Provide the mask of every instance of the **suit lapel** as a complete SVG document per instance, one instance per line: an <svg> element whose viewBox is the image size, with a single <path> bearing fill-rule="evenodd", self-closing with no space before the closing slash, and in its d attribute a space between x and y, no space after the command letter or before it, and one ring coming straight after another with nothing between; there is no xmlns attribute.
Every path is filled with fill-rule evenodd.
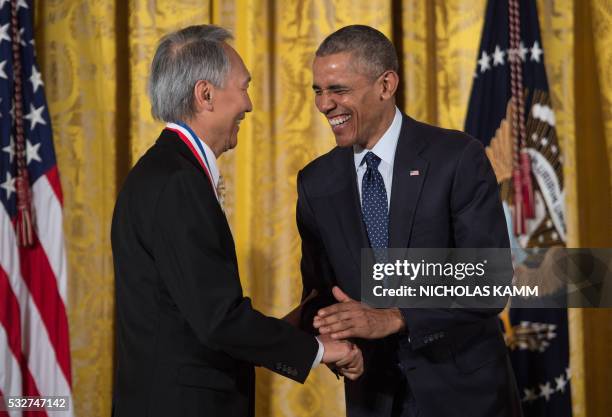
<svg viewBox="0 0 612 417"><path fill-rule="evenodd" d="M424 181L427 174L428 162L419 155L426 146L426 142L419 131L417 123L404 114L394 162L392 192L389 217L389 248L395 248L408 247L414 216ZM338 171L341 176L339 181L344 182L345 186L331 197L331 204L341 226L346 243L358 268L361 268L361 249L369 247L369 243L366 230L362 218L353 153L352 148L343 149L342 166Z"/></svg>
<svg viewBox="0 0 612 417"><path fill-rule="evenodd" d="M414 216L424 181L427 174L428 162L419 155L426 145L425 141L418 131L417 124L414 120L404 115L394 161L392 189L389 218L389 248L396 248L408 247L410 239Z"/></svg>
<svg viewBox="0 0 612 417"><path fill-rule="evenodd" d="M158 145L169 147L172 151L177 152L184 158L188 160L204 177L206 179L207 189L210 192L209 197L218 202L215 191L207 173L205 171L189 148L183 142L176 133L168 129L164 129L161 133L157 141ZM229 232L229 226L226 217L219 204L217 204L218 209L217 214L220 214L226 223Z"/></svg>
<svg viewBox="0 0 612 417"><path fill-rule="evenodd" d="M183 142L176 133L168 129L163 129L157 141L161 145L168 146L176 151L186 159L190 161L202 174L206 176L206 173L196 158L188 147ZM210 184L211 188L212 190L212 184Z"/></svg>
<svg viewBox="0 0 612 417"><path fill-rule="evenodd" d="M338 172L343 177L339 180L345 184L340 191L334 194L331 198L331 202L338 221L341 226L346 243L358 268L361 266L361 248L369 246L366 231L362 219L356 175L352 148L343 149L342 167Z"/></svg>

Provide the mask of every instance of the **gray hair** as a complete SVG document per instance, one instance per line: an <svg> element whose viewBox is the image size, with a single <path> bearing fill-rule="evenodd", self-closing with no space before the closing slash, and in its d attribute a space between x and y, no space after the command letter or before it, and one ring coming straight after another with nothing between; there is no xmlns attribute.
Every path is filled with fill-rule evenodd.
<svg viewBox="0 0 612 417"><path fill-rule="evenodd" d="M390 40L381 32L369 26L363 25L351 25L342 28L331 34L325 38L316 51L316 56L321 57L339 53L347 52L352 54L360 68L365 71L367 75L373 78L377 77L386 71L390 70L398 72L399 66L397 55L394 47Z"/></svg>
<svg viewBox="0 0 612 417"><path fill-rule="evenodd" d="M167 122L174 122L192 117L194 113L193 102L193 90L197 80L205 80L217 87L223 87L225 79L230 69L229 59L222 46L222 42L233 37L226 29L213 25L198 25L187 27L164 36L160 41L151 65L148 89L152 107L152 114L154 118Z"/></svg>

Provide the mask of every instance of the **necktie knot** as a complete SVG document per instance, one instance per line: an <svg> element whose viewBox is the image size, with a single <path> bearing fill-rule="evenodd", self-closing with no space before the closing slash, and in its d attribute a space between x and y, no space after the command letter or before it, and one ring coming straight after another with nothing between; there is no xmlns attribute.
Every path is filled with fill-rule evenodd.
<svg viewBox="0 0 612 417"><path fill-rule="evenodd" d="M378 167L381 161L380 157L373 153L374 152L368 151L363 160L366 162L367 168L370 168L376 170Z"/></svg>

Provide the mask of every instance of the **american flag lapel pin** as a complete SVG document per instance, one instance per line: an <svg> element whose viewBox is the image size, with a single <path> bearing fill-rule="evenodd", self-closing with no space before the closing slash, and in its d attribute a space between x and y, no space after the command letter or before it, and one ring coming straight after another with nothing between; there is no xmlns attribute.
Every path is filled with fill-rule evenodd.
<svg viewBox="0 0 612 417"><path fill-rule="evenodd" d="M419 170L411 170L409 175L412 176L419 176L420 174Z"/></svg>

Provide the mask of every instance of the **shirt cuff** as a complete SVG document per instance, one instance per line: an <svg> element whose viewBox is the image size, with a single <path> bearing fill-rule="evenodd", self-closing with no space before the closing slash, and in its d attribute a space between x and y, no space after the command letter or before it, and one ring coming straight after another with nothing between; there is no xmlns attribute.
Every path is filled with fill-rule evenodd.
<svg viewBox="0 0 612 417"><path fill-rule="evenodd" d="M318 346L318 351L314 361L312 365L312 368L314 368L320 364L324 354L324 346L317 336L316 338L317 342L319 347Z"/></svg>

